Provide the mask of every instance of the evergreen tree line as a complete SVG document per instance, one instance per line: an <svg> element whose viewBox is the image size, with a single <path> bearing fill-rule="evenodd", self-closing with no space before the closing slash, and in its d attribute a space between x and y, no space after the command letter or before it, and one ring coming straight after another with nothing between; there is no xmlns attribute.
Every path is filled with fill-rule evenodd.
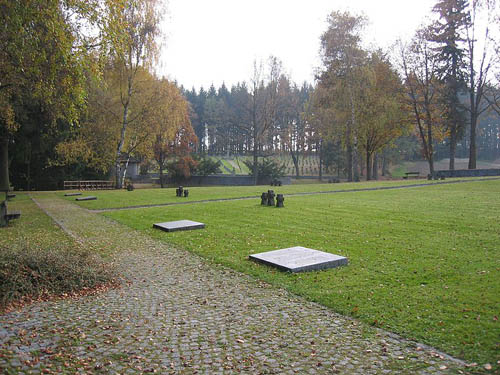
<svg viewBox="0 0 500 375"><path fill-rule="evenodd" d="M398 42L391 51L363 48L362 34L367 21L365 17L335 11L328 18L328 28L321 38L322 65L314 86L306 83L299 86L282 72L281 62L273 57L269 58L267 73L256 67L251 81L239 83L229 89L223 84L220 88L182 90L192 107L191 120L199 141L197 151L220 155L239 154L267 155L289 153L298 171L298 158L308 153L317 153L324 166L331 166L350 180L356 180L365 172L367 178L376 177L379 169L385 172L390 161L424 159L429 163L430 172L434 173L434 158L450 158L449 169L455 169L455 157L469 158L469 168L476 168L477 158L493 160L500 157L500 136L498 71L498 40L493 40L489 27L498 26L497 6L493 3L468 2L464 0L440 0L432 9L432 21L420 28L409 43ZM481 28L475 23L479 13L488 15L491 23ZM262 132L261 137L255 137L255 127ZM273 79L272 71L281 73Z"/></svg>
<svg viewBox="0 0 500 375"><path fill-rule="evenodd" d="M59 188L63 179L115 178L117 188L123 186L127 162L134 158L168 173L189 175L201 161L189 155L192 151L219 155L246 154L251 156L251 168L257 183L261 158L277 154L289 154L299 175L299 158L309 154L318 154L321 166L350 180L377 178L379 171L385 172L390 161L426 158L432 174L435 158L450 157L449 169L455 168L454 157L468 157L470 168L477 168L477 158L494 159L500 156L499 116L500 112L499 11L496 1L438 0L433 8L430 21L419 29L409 43L399 42L389 51L365 47L362 38L367 18L344 12L332 12L328 18L328 26L321 38L321 63L314 84L297 84L287 75L280 60L273 56L263 63L255 62L251 78L230 87L185 90L153 73L159 51L160 23L163 14L161 0L79 0L75 1L47 0L12 1L0 0L4 33L0 37L0 191L7 191L11 185L25 189Z"/></svg>
<svg viewBox="0 0 500 375"><path fill-rule="evenodd" d="M213 155L252 155L254 151L254 144L258 144L258 156L267 156L279 154L290 154L294 160L303 154L316 150L318 140L311 136L312 129L308 126L308 122L303 118L305 106L314 87L305 82L300 86L290 80L287 75L281 74L277 80L277 86L273 82L261 80L255 90L250 89L246 82L237 83L229 89L223 84L217 89L212 85L207 92L203 87L197 92L194 88L189 91L183 90L184 95L191 105L191 122L198 139L196 150L201 153L205 153ZM254 138L254 127L266 127L259 139Z"/></svg>

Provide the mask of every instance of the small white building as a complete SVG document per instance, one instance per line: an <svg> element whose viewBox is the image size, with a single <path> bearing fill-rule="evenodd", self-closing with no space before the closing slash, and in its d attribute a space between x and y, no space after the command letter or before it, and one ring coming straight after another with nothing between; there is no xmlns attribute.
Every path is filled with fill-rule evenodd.
<svg viewBox="0 0 500 375"><path fill-rule="evenodd" d="M133 178L138 176L140 172L140 160L134 157L128 157L128 155L123 155L121 160L120 161L122 172L124 167L127 165L127 169L126 174L126 178ZM127 160L128 162L128 166L127 164Z"/></svg>

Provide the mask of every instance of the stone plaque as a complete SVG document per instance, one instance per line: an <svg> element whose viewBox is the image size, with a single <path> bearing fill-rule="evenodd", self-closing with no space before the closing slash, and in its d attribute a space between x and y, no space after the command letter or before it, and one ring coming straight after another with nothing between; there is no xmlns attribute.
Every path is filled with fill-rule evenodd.
<svg viewBox="0 0 500 375"><path fill-rule="evenodd" d="M161 230L169 232L184 230L202 229L205 228L205 224L203 223L193 221L189 220L181 220L177 221L173 221L169 222L157 223L153 224L153 228L161 229Z"/></svg>
<svg viewBox="0 0 500 375"><path fill-rule="evenodd" d="M83 194L79 192L75 192L73 193L67 193L63 195L65 196L78 196Z"/></svg>
<svg viewBox="0 0 500 375"><path fill-rule="evenodd" d="M98 198L95 196L85 196L87 197L82 197L74 199L77 201L84 201L91 200L95 200Z"/></svg>
<svg viewBox="0 0 500 375"><path fill-rule="evenodd" d="M276 267L282 270L293 272L303 272L334 268L348 264L348 260L346 257L303 247L298 246L294 247L255 254L249 256L249 258L255 261Z"/></svg>

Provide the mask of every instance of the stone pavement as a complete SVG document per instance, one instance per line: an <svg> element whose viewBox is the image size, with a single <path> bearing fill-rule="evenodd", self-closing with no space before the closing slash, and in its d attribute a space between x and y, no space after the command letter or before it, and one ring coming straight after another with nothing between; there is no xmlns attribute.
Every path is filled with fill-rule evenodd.
<svg viewBox="0 0 500 375"><path fill-rule="evenodd" d="M92 296L32 304L19 311L0 316L0 373L13 374L44 373L140 374L145 373L178 374L392 374L429 374L466 373L467 369L462 362L434 350L337 314L326 308L226 268L210 264L197 256L173 247L60 199L40 195L37 200L41 207L74 236L90 246L107 246L116 250L116 261L129 281L120 288Z"/></svg>

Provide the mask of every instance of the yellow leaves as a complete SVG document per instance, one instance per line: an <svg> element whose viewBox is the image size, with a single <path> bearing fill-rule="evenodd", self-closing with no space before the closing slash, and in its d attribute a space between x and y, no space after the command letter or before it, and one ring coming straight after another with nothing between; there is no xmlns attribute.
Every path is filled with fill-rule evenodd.
<svg viewBox="0 0 500 375"><path fill-rule="evenodd" d="M16 131L19 125L18 124L15 120L15 113L11 105L6 101L2 100L4 96L0 95L0 123L2 123L6 124L7 131L12 132Z"/></svg>

